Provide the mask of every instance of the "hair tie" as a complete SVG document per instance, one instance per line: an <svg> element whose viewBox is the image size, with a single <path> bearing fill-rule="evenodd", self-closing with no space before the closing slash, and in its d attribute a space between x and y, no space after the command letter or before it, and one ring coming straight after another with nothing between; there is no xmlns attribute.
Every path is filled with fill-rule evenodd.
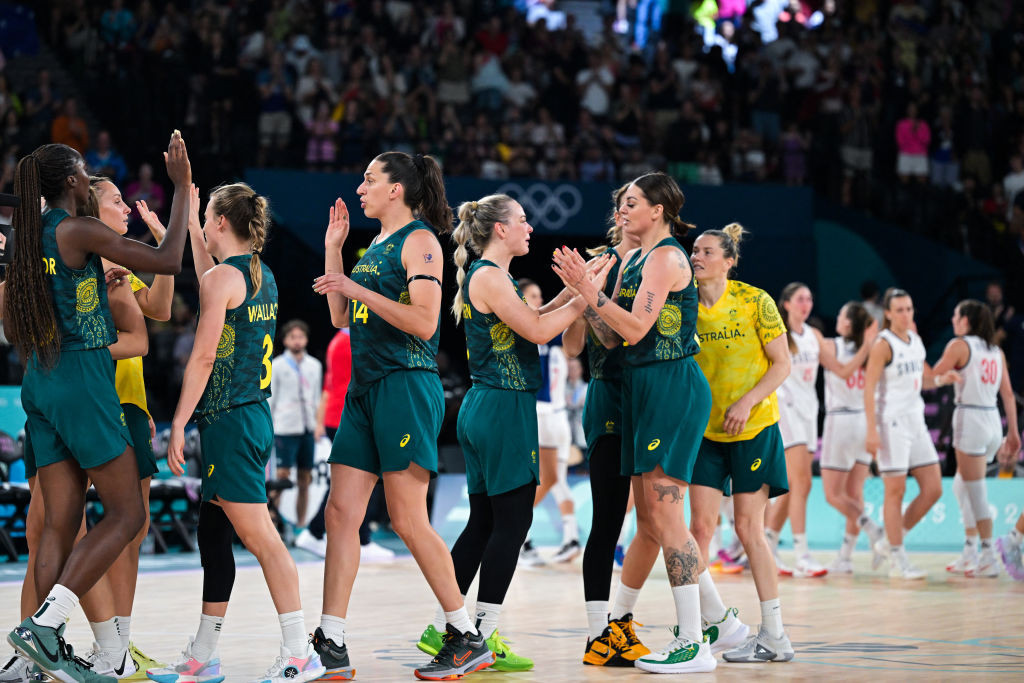
<svg viewBox="0 0 1024 683"><path fill-rule="evenodd" d="M471 204L471 211L474 216L476 215L478 208L479 205L477 201L472 201Z"/></svg>
<svg viewBox="0 0 1024 683"><path fill-rule="evenodd" d="M417 169L422 172L425 166L424 155L418 153L413 156L413 162Z"/></svg>

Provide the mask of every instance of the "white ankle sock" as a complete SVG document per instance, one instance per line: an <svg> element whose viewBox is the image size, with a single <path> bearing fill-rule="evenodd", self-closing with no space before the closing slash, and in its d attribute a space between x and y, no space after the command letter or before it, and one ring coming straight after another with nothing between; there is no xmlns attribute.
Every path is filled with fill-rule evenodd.
<svg viewBox="0 0 1024 683"><path fill-rule="evenodd" d="M585 605L587 616L589 636L591 640L595 639L601 636L608 623L609 615L609 605L608 601L587 601Z"/></svg>
<svg viewBox="0 0 1024 683"><path fill-rule="evenodd" d="M278 614L282 635L283 645L293 657L300 657L305 653L308 640L302 610Z"/></svg>
<svg viewBox="0 0 1024 683"><path fill-rule="evenodd" d="M844 534L844 538L839 553L840 557L847 560L851 559L857 541L857 537L848 534Z"/></svg>
<svg viewBox="0 0 1024 683"><path fill-rule="evenodd" d="M442 634L446 632L446 623L447 625L446 613L439 603L435 612L433 623L436 630ZM462 595L463 603L466 604L466 595Z"/></svg>
<svg viewBox="0 0 1024 683"><path fill-rule="evenodd" d="M698 581L700 605L700 610L702 618L711 623L716 623L724 619L727 613L727 608L721 598L708 569L706 569L698 576Z"/></svg>
<svg viewBox="0 0 1024 683"><path fill-rule="evenodd" d="M1024 534L1023 534L1015 528L1012 528L1009 533L1010 540L1017 545L1021 545L1024 540Z"/></svg>
<svg viewBox="0 0 1024 683"><path fill-rule="evenodd" d="M698 643L702 642L702 633L700 619L700 593L699 586L694 584L685 585L672 587L672 593L675 604L676 613L679 630L678 635Z"/></svg>
<svg viewBox="0 0 1024 683"><path fill-rule="evenodd" d="M964 555L971 555L976 553L978 545L978 536L965 536L964 547Z"/></svg>
<svg viewBox="0 0 1024 683"><path fill-rule="evenodd" d="M326 638L332 640L340 647L344 642L346 625L346 619L341 617L324 614L321 616L320 627Z"/></svg>
<svg viewBox="0 0 1024 683"><path fill-rule="evenodd" d="M90 626L94 635L94 639L101 650L109 652L120 652L127 646L122 646L122 642L118 632L116 617L102 622L89 622Z"/></svg>
<svg viewBox="0 0 1024 683"><path fill-rule="evenodd" d="M780 638L784 633L781 615L781 608L779 598L760 602L761 608L762 624L770 636L774 638Z"/></svg>
<svg viewBox="0 0 1024 683"><path fill-rule="evenodd" d="M980 552L988 552L991 548L992 542L991 538L987 539L980 539Z"/></svg>
<svg viewBox="0 0 1024 683"><path fill-rule="evenodd" d="M486 638L490 637L497 628L498 623L502 609L502 605L500 604L481 602L478 600L475 607L476 621L476 628Z"/></svg>
<svg viewBox="0 0 1024 683"><path fill-rule="evenodd" d="M79 599L73 592L60 584L56 583L37 612L31 618L37 625L57 629L67 621L70 614L78 604Z"/></svg>
<svg viewBox="0 0 1024 683"><path fill-rule="evenodd" d="M223 617L214 616L202 614L199 627L192 646L192 656L199 661L207 662L211 659L213 654L216 649L223 622Z"/></svg>
<svg viewBox="0 0 1024 683"><path fill-rule="evenodd" d="M614 620L622 619L625 615L633 613L640 593L640 588L633 589L620 582L610 614L610 618Z"/></svg>
<svg viewBox="0 0 1024 683"><path fill-rule="evenodd" d="M570 513L562 515L562 528L563 534L562 545L566 544L574 540L579 541L579 535L578 524L574 513Z"/></svg>
<svg viewBox="0 0 1024 683"><path fill-rule="evenodd" d="M771 529L766 529L765 535L773 552L777 549L779 543L780 537L779 532Z"/></svg>
<svg viewBox="0 0 1024 683"><path fill-rule="evenodd" d="M798 559L810 553L809 552L807 542L806 533L796 534L795 532L793 535L795 555Z"/></svg>
<svg viewBox="0 0 1024 683"><path fill-rule="evenodd" d="M474 635L478 632L470 619L464 606L454 611L445 612L445 618L446 624L450 624L454 627L461 633L469 633Z"/></svg>
<svg viewBox="0 0 1024 683"><path fill-rule="evenodd" d="M130 645L131 616L117 616L115 618L117 626L117 630L122 642L122 645L127 649Z"/></svg>

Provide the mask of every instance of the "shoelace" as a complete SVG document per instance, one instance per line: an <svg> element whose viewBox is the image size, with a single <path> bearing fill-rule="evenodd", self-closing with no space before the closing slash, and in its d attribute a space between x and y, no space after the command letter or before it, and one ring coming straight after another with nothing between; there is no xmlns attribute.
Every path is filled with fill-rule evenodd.
<svg viewBox="0 0 1024 683"><path fill-rule="evenodd" d="M442 647L432 661L434 663L438 663L444 660L448 656L453 656L456 648L456 637L447 631L442 635L443 645Z"/></svg>
<svg viewBox="0 0 1024 683"><path fill-rule="evenodd" d="M506 639L506 638L496 634L493 637L493 642L496 646L496 649L494 649L495 654L502 653L506 653L506 654L510 652L510 648Z"/></svg>
<svg viewBox="0 0 1024 683"><path fill-rule="evenodd" d="M627 620L617 620L616 624L620 630L624 637L628 646L631 647L641 644L638 637L636 635L633 627L634 623L636 626L643 627L643 624L632 619ZM622 626L618 626L618 624L622 624Z"/></svg>
<svg viewBox="0 0 1024 683"><path fill-rule="evenodd" d="M93 664L75 655L72 646L65 641L62 636L57 636L58 643L58 647L66 659L74 665L87 669L93 669Z"/></svg>
<svg viewBox="0 0 1024 683"><path fill-rule="evenodd" d="M284 657L278 656L274 662L264 675L264 678L269 678L271 679L275 677L283 671L287 663L286 659Z"/></svg>

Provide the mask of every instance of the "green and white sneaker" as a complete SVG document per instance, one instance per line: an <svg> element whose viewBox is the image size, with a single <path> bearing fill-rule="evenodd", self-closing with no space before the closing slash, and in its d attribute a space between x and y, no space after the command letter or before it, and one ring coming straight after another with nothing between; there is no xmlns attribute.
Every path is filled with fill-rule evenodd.
<svg viewBox="0 0 1024 683"><path fill-rule="evenodd" d="M430 623L423 632L417 646L419 650L431 656L436 656L444 644L444 634L436 629L434 625Z"/></svg>
<svg viewBox="0 0 1024 683"><path fill-rule="evenodd" d="M73 648L63 640L63 625L59 630L38 625L29 617L8 634L8 642L18 651L33 661L45 673L57 680L66 683L114 683L117 679L95 673L89 663L74 655Z"/></svg>
<svg viewBox="0 0 1024 683"><path fill-rule="evenodd" d="M504 672L518 672L531 670L534 665L533 661L511 651L505 638L501 637L496 629L486 641L487 646L494 654L494 662L491 667L492 670Z"/></svg>
<svg viewBox="0 0 1024 683"><path fill-rule="evenodd" d="M717 662L712 654L711 649L706 637L699 643L677 635L664 649L641 657L635 661L635 668L654 673L691 673L710 672L716 669ZM678 627L674 627L673 632L678 633Z"/></svg>
<svg viewBox="0 0 1024 683"><path fill-rule="evenodd" d="M725 616L722 620L713 623L702 620L702 630L707 641L710 646L712 655L734 648L741 644L749 637L750 628L738 618L738 610L734 608L728 608ZM679 630L677 625L675 631Z"/></svg>
<svg viewBox="0 0 1024 683"><path fill-rule="evenodd" d="M723 658L726 662L747 663L786 662L793 659L794 653L791 643L784 632L780 638L772 638L762 624L757 634L749 637L741 646L723 653Z"/></svg>
<svg viewBox="0 0 1024 683"><path fill-rule="evenodd" d="M29 680L31 675L35 669L34 663L19 652L15 652L6 664L0 670L0 683L22 683Z"/></svg>

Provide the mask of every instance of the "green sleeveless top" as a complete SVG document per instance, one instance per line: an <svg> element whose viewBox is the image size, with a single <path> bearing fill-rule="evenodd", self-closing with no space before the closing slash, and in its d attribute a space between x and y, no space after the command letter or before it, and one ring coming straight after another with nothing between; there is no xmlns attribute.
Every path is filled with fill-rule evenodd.
<svg viewBox="0 0 1024 683"><path fill-rule="evenodd" d="M57 244L56 228L69 214L61 208L51 208L42 215L42 246L44 271L50 284L50 291L61 338L60 350L65 351L94 349L108 346L117 340L117 333L110 313L102 261L98 254L89 254L85 266L79 270L70 268L62 261Z"/></svg>
<svg viewBox="0 0 1024 683"><path fill-rule="evenodd" d="M375 382L395 371L413 369L437 371L436 359L440 333L440 311L437 328L429 342L393 326L368 308L364 302L353 299L349 303L352 358L352 376L348 391L354 395L361 395ZM355 282L394 301L408 305L410 301L407 285L408 276L400 258L405 239L416 230L433 230L420 220L414 220L382 241L371 245L351 271L350 278Z"/></svg>
<svg viewBox="0 0 1024 683"><path fill-rule="evenodd" d="M271 395L271 363L278 310L278 292L275 279L270 269L261 261L262 285L258 293L254 294L249 271L251 255L237 255L225 259L221 264L236 268L242 273L246 284L246 300L240 305L227 311L211 374L196 410L198 417L207 423L215 421L218 413L230 411L233 407L265 400Z"/></svg>
<svg viewBox="0 0 1024 683"><path fill-rule="evenodd" d="M657 362L674 360L695 355L700 349L696 331L698 301L695 281L691 280L683 289L669 293L655 323L643 338L635 345L624 344L623 364L630 366L639 366ZM661 246L672 246L678 249L689 262L684 249L675 238L669 237L661 241L642 258L639 249L624 267L621 287L618 294L618 304L624 308L631 310L642 278L642 270L651 251Z"/></svg>
<svg viewBox="0 0 1024 683"><path fill-rule="evenodd" d="M493 388L537 393L542 383L542 375L537 345L526 340L517 334L494 313L482 313L473 306L469 296L469 287L472 277L481 267L498 267L490 260L478 259L471 266L462 286L463 302L462 320L465 332L469 367L473 384ZM517 282L509 276L518 296L522 297Z"/></svg>
<svg viewBox="0 0 1024 683"><path fill-rule="evenodd" d="M592 329L587 327L586 345L590 378L609 381L619 381L622 375L621 364L622 351L620 346L609 350L598 340ZM612 297L622 263L622 259L615 250L609 250L615 261L608 275L604 292L608 297Z"/></svg>

